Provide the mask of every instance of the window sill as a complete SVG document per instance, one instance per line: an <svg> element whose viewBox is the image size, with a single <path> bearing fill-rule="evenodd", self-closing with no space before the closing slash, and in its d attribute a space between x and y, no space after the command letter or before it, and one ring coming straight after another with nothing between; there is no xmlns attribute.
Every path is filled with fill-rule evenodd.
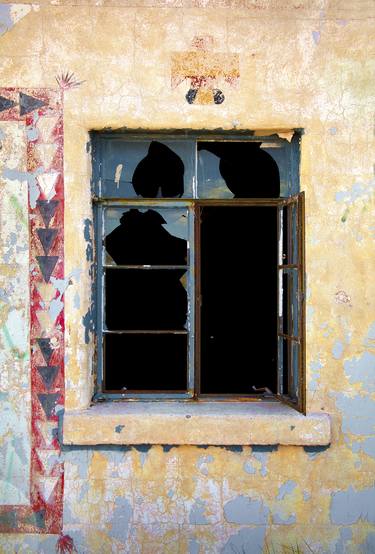
<svg viewBox="0 0 375 554"><path fill-rule="evenodd" d="M315 413L304 416L288 406L278 402L244 403L234 402L152 402L133 401L129 402L97 404L85 410L65 412L63 428L63 442L67 445L180 444L191 445L302 445L328 445L331 441L331 424L329 415L324 413Z"/></svg>

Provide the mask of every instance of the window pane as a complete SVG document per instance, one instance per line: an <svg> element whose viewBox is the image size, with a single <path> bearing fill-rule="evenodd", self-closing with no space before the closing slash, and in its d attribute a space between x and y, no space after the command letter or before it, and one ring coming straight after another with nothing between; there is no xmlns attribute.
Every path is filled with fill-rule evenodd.
<svg viewBox="0 0 375 554"><path fill-rule="evenodd" d="M105 365L104 386L107 391L117 391L126 392L126 390L149 391L177 390L184 391L187 387L187 335L138 335L134 334L128 335L104 335L104 357Z"/></svg>
<svg viewBox="0 0 375 554"><path fill-rule="evenodd" d="M279 383L279 389L280 394L287 395L289 394L289 373L288 369L291 356L290 347L291 342L279 336L278 341L278 361Z"/></svg>
<svg viewBox="0 0 375 554"><path fill-rule="evenodd" d="M104 218L105 252L104 265L187 265L188 215L186 209L163 208L159 209L139 208L114 208L106 208Z"/></svg>
<svg viewBox="0 0 375 554"><path fill-rule="evenodd" d="M186 271L173 269L155 270L107 268L104 281L105 285L105 320L106 328L110 330L160 330L164 329L177 330L186 328L188 305L186 286Z"/></svg>
<svg viewBox="0 0 375 554"><path fill-rule="evenodd" d="M280 243L282 248L280 253L279 262L280 265L293 264L299 264L298 255L297 224L297 204L290 204L283 207L280 214L280 231L281 239Z"/></svg>
<svg viewBox="0 0 375 554"><path fill-rule="evenodd" d="M290 229L291 238L290 243L289 262L291 264L299 264L298 255L298 251L297 228L297 205L292 203L289 207L290 215L290 224L291 228Z"/></svg>
<svg viewBox="0 0 375 554"><path fill-rule="evenodd" d="M276 294L277 280L277 230L276 207L203 207L201 219L201 288L202 296L201 319L201 392L215 394L250 394L254 392L252 387L266 387L276 391L276 359L277 341L276 336L277 298Z"/></svg>
<svg viewBox="0 0 375 554"><path fill-rule="evenodd" d="M279 303L279 310L281 307L281 312L279 311L279 332L290 336L297 337L299 336L299 323L298 300L298 269L288 269L286 270L279 270L281 278L279 281L281 288L279 292L281 299L281 303Z"/></svg>
<svg viewBox="0 0 375 554"><path fill-rule="evenodd" d="M262 142L205 142L198 142L198 198L275 198L280 196L280 180L278 166L273 157L261 148Z"/></svg>
<svg viewBox="0 0 375 554"><path fill-rule="evenodd" d="M106 139L101 141L102 155L101 197L128 198L160 198L193 197L193 183L195 167L195 146L194 141L163 140L133 141L127 141L116 139Z"/></svg>
<svg viewBox="0 0 375 554"><path fill-rule="evenodd" d="M278 342L279 372L279 381L280 393L285 396L289 397L290 400L297 401L298 395L299 350L301 346L295 341L293 341L279 337Z"/></svg>
<svg viewBox="0 0 375 554"><path fill-rule="evenodd" d="M290 196L290 175L288 159L290 155L290 144L286 143L286 141L280 142L274 141L276 142L263 142L261 145L261 149L268 153L274 159L277 164L279 170L280 178L280 197L286 197Z"/></svg>
<svg viewBox="0 0 375 554"><path fill-rule="evenodd" d="M291 365L291 385L289 395L294 400L298 400L298 383L299 361L299 353L300 345L294 341L291 346L291 358L292 356Z"/></svg>

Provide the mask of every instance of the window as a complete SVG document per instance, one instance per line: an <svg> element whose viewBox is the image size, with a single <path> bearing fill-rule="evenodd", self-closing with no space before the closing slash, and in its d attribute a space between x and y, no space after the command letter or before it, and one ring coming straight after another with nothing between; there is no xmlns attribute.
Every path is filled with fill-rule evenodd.
<svg viewBox="0 0 375 554"><path fill-rule="evenodd" d="M96 241L97 382L94 400L119 399L226 399L257 400L264 398L283 400L301 411L305 411L304 388L304 199L298 184L299 134L295 134L291 142L274 136L270 137L131 135L96 132L93 137L93 182Z"/></svg>

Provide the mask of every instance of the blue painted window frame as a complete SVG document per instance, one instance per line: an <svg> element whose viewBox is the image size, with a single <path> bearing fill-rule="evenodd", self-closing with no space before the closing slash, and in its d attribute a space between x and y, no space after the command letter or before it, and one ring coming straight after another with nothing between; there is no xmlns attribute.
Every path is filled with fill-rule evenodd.
<svg viewBox="0 0 375 554"><path fill-rule="evenodd" d="M259 142L277 145L283 148L283 169L287 184L284 197L280 198L279 221L282 221L281 206L295 201L301 215L301 202L297 197L300 187L299 178L300 146L301 132L297 129L290 142L275 135L267 136L259 136L248 134L181 133L177 134L144 132L140 133L96 132L91 133L92 161L93 165L92 180L93 214L94 218L96 261L95 266L95 301L96 323L95 327L96 343L96 380L93 401L119 400L123 399L146 400L190 400L194 398L195 366L195 329L195 284L194 269L195 265L194 206L197 201L197 154L195 169L195 180L192 184L194 198L168 199L113 198L103 197L101 190L104 142L110 140L131 142L157 140L181 140L200 141L240 141ZM137 207L166 209L180 207L185 207L188 211L189 260L188 291L189 312L188 325L189 346L188 365L188 387L185 393L162 392L144 393L111 393L102 391L103 379L103 265L102 256L104 232L103 221L104 209L119 206L129 208ZM279 386L279 394L274 396L292 405L301 411L305 411L304 376L304 361L300 365L298 389L300 389L298 401L292 401L282 394L282 386ZM279 362L278 367L279 383L282 370ZM303 313L300 325L305 326ZM304 356L304 338L302 338L303 352L300 354ZM265 395L250 395L253 397L261 397ZM305 308L299 307L301 314ZM304 279L299 271L300 279ZM211 399L218 399L214 395ZM278 321L278 334L280 330Z"/></svg>

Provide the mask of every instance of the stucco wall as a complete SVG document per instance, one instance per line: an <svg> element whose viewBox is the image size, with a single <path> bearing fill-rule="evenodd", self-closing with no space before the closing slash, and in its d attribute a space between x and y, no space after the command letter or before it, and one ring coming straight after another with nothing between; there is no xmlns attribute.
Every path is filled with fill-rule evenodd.
<svg viewBox="0 0 375 554"><path fill-rule="evenodd" d="M306 193L307 319L307 411L332 414L333 440L330 448L249 446L233 448L179 446L67 448L53 458L44 444L46 477L43 502L50 503L57 477L53 467L64 462L63 533L71 536L78 552L182 553L283 552L283 548L340 554L375 551L375 439L374 203L374 3L366 0L153 1L81 2L0 4L0 73L3 98L13 98L12 86L26 91L52 88L63 96L65 208L65 277L54 276L41 291L44 329L55 326L65 299L65 408L86 407L91 397L92 336L90 331L91 257L90 158L87 145L89 130L106 128L155 129L224 129L267 130L304 129L301 147L301 187ZM37 431L31 426L29 328L29 283L36 266L29 267L28 219L27 186L35 191L26 171L30 162L25 145L51 133L54 125L6 119L0 122L0 187L1 209L0 244L0 355L2 412L0 429L1 465L0 503L15 506L27 503L30 485L30 449ZM198 63L192 52L204 52L202 64L220 64L217 82L207 84L224 92L224 102L216 104L204 86L192 105L185 98L191 82L184 79L185 64ZM2 552L54 552L58 535L44 533L42 509L33 524L39 534L3 533L0 542ZM67 71L74 73L80 85L60 93L55 77ZM0 525L11 531L13 518L0 509ZM46 146L40 154L44 168L53 153Z"/></svg>

